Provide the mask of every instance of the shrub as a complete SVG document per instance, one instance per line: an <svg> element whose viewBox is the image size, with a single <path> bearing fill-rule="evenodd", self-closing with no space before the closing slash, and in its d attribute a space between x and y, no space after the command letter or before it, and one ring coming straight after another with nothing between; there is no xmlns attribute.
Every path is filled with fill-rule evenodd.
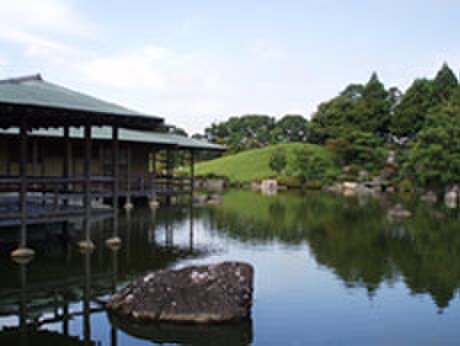
<svg viewBox="0 0 460 346"><path fill-rule="evenodd" d="M405 179L401 181L398 186L398 190L402 192L410 192L413 190L414 186L410 179Z"/></svg>
<svg viewBox="0 0 460 346"><path fill-rule="evenodd" d="M315 151L310 150L307 146L294 152L295 158L294 165L298 171L307 181L314 180L318 180L322 181L328 178L328 174L333 168L332 163L323 156L322 156Z"/></svg>
<svg viewBox="0 0 460 346"><path fill-rule="evenodd" d="M269 167L274 171L279 174L283 172L286 167L287 163L287 156L285 150L281 148L278 148L272 152L270 157L269 160Z"/></svg>
<svg viewBox="0 0 460 346"><path fill-rule="evenodd" d="M297 176L281 176L277 177L277 182L279 185L287 187L289 189L298 189L302 188L304 181L305 180L301 177Z"/></svg>

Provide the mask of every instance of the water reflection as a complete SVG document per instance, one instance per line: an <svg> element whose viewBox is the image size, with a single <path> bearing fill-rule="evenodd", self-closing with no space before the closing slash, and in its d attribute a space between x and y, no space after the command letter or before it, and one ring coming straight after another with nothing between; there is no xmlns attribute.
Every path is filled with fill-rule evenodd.
<svg viewBox="0 0 460 346"><path fill-rule="evenodd" d="M74 244L81 238L83 226L74 225L59 229L39 229L30 235L39 254L30 264L14 264L7 256L8 251L1 250L0 264L2 275L0 282L0 345L142 345L154 343L191 344L214 344L247 345L252 343L269 344L286 344L286 340L298 340L297 344L322 343L375 344L376 338L383 344L412 344L434 335L445 337L433 343L458 341L457 323L460 316L460 304L454 302L460 291L460 222L457 211L434 208L409 199L345 199L334 195L319 193L264 196L247 191L229 191L220 206L160 209L156 211L136 209L119 219L119 236L124 240L120 250L106 248L105 240L113 235L113 220L93 220L91 238L97 246L94 252L82 254ZM115 290L146 271L197 263L227 260L246 260L256 267L254 326L251 322L222 326L202 327L165 324L148 326L108 316L103 304ZM400 220L388 220L387 211L399 202L412 213L412 217Z"/></svg>
<svg viewBox="0 0 460 346"><path fill-rule="evenodd" d="M383 283L392 284L401 278L413 294L429 294L441 311L459 294L460 282L460 221L455 211L441 210L407 199L404 204L413 212L413 216L395 223L388 220L386 210L396 203L389 198L369 199L346 199L332 194L285 195L269 198L244 191L233 191L227 195L221 208L208 211L207 219L212 229L227 233L240 241L258 244L275 240L288 244L307 243L317 263L331 270L349 287L365 287L370 297L374 296Z"/></svg>
<svg viewBox="0 0 460 346"><path fill-rule="evenodd" d="M118 318L114 314L109 317L112 325L129 335L137 338L160 344L208 345L250 345L253 339L252 330L252 321L249 320L227 324L203 325L179 324L164 323L154 324L149 324Z"/></svg>
<svg viewBox="0 0 460 346"><path fill-rule="evenodd" d="M34 344L47 345L95 345L102 341L94 339L94 335L100 333L93 326L94 320L105 314L105 301L119 287L145 271L163 268L173 265L180 260L195 258L205 255L205 250L195 249L192 237L189 244L175 244L173 236L174 226L177 221L186 217L188 212L178 209L166 211L160 217L149 211L141 211L133 215L129 213L120 219L120 226L123 230L123 237L125 244L121 249L104 247L104 239L111 235L112 220L92 221L91 238L98 245L95 251L81 253L68 237L72 234L73 243L79 239L82 228L78 225L63 225L62 232L56 232L54 237L48 234L46 238L56 244L51 249L40 242L34 244L40 248L40 256L30 263L14 263L7 258L0 258L3 278L0 282L0 345L30 345ZM110 337L102 340L104 344L116 346L118 338L117 326L110 325ZM49 232L49 229L37 228L35 232ZM175 220L170 215L177 215Z"/></svg>

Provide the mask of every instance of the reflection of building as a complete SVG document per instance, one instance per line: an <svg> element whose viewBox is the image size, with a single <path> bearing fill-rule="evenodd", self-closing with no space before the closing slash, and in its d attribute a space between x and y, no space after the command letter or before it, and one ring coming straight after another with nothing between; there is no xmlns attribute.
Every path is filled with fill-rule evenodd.
<svg viewBox="0 0 460 346"><path fill-rule="evenodd" d="M105 315L105 301L116 289L148 270L162 269L170 266L180 260L199 256L203 253L192 249L189 244L168 243L164 245L162 241L149 241L149 236L155 238L155 232L162 236L163 229L173 232L173 220L168 218L157 220L155 212L143 212L139 210L120 218L120 223L126 244L120 251L113 251L103 246L97 247L94 252L81 253L67 242L62 244L52 255L44 256L30 264L17 264L11 261L0 262L2 266L2 279L0 283L0 345L30 345L34 344L43 345L76 345L81 344L96 345L91 317L100 314ZM95 239L104 238L104 232L111 232L111 220L103 220L92 223L92 233ZM113 327L108 344L117 346L117 330ZM19 320L12 326L2 326L4 320ZM81 332L72 332L76 322ZM190 217L190 229L194 221Z"/></svg>
<svg viewBox="0 0 460 346"><path fill-rule="evenodd" d="M43 81L39 75L0 81L0 226L16 225L21 227L19 249L26 250L28 224L68 221L72 219L116 212L120 196L130 202L131 197L139 196L155 199L162 194L167 196L192 193L194 181L194 150L222 150L224 147L166 133L163 119L149 116ZM187 176L177 176L174 171L178 157L192 168ZM103 200L111 200L111 205L101 204ZM30 254L31 251L20 251L15 254ZM85 239L88 243L91 237L87 234Z"/></svg>

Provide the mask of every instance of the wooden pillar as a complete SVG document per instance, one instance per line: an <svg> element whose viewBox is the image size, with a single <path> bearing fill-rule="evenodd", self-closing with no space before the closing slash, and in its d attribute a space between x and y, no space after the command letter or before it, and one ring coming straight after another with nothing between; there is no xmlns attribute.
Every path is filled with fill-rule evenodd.
<svg viewBox="0 0 460 346"><path fill-rule="evenodd" d="M89 219L91 215L91 154L92 150L91 145L91 125L85 125L84 132L85 133L84 138L84 201L85 217Z"/></svg>
<svg viewBox="0 0 460 346"><path fill-rule="evenodd" d="M113 228L112 237L106 240L105 244L109 248L114 250L118 250L121 245L121 240L118 236L118 211L119 189L119 130L117 126L113 126L112 131L112 167L113 189L112 193L113 215Z"/></svg>
<svg viewBox="0 0 460 346"><path fill-rule="evenodd" d="M167 205L171 205L172 200L173 186L172 182L173 172L172 165L173 167L172 152L170 148L166 148L166 172L167 170L166 179L166 203Z"/></svg>
<svg viewBox="0 0 460 346"><path fill-rule="evenodd" d="M119 142L118 138L119 134L119 130L118 127L114 126L112 132L112 164L113 186L113 208L116 216L118 208L119 190Z"/></svg>
<svg viewBox="0 0 460 346"><path fill-rule="evenodd" d="M38 176L38 139L36 138L34 138L32 142L32 175L34 176Z"/></svg>
<svg viewBox="0 0 460 346"><path fill-rule="evenodd" d="M20 196L19 200L20 204L19 207L21 215L21 226L20 247L25 249L26 245L26 240L27 234L26 230L27 214L27 182L26 184L27 174L28 155L27 151L28 147L27 138L27 127L24 121L20 129L20 162L19 173L21 181L20 188Z"/></svg>
<svg viewBox="0 0 460 346"><path fill-rule="evenodd" d="M195 183L195 175L194 160L195 162L194 151L192 150L190 150L190 193L192 200L191 202L193 203L193 198Z"/></svg>
<svg viewBox="0 0 460 346"><path fill-rule="evenodd" d="M82 251L87 252L93 251L95 247L91 239L90 232L91 234L91 166L91 156L92 151L91 142L91 125L85 125L84 128L84 197L83 201L84 213L84 240L79 243L79 246Z"/></svg>
<svg viewBox="0 0 460 346"><path fill-rule="evenodd" d="M12 176L11 161L11 152L9 148L11 148L11 144L10 140L7 141L8 145L8 149L6 153L6 161L7 159L6 168L6 174L9 178L10 177Z"/></svg>
<svg viewBox="0 0 460 346"><path fill-rule="evenodd" d="M64 126L64 144L63 167L63 177L68 178L70 177L71 173L71 168L72 150L70 138L70 127L68 126ZM66 194L69 194L70 192L71 187L69 183L65 183L63 187ZM68 205L69 198L65 198L64 201L64 205Z"/></svg>
<svg viewBox="0 0 460 346"><path fill-rule="evenodd" d="M127 144L126 151L127 149L127 169L126 176L127 174L126 199L124 209L129 210L133 208L133 205L131 199L131 179L132 181L131 172L131 148L130 144ZM143 189L143 181L141 178L140 182L139 182L141 186L139 186L140 191L144 190Z"/></svg>
<svg viewBox="0 0 460 346"><path fill-rule="evenodd" d="M192 252L193 252L194 248L194 210L193 203L191 200L190 205L190 211L189 209L190 216L190 220L189 239L189 251Z"/></svg>
<svg viewBox="0 0 460 346"><path fill-rule="evenodd" d="M20 182L19 199L20 223L20 233L19 248L12 252L11 256L16 258L23 257L31 257L34 255L34 251L30 249L27 249L27 168L28 160L27 145L28 145L27 141L28 137L27 132L27 125L24 119L20 127L20 153L19 172L21 183Z"/></svg>
<svg viewBox="0 0 460 346"><path fill-rule="evenodd" d="M152 154L152 175L150 179L151 181L151 198L149 204L150 208L153 209L158 207L159 203L157 199L157 191L159 187L157 179L157 148L153 147Z"/></svg>

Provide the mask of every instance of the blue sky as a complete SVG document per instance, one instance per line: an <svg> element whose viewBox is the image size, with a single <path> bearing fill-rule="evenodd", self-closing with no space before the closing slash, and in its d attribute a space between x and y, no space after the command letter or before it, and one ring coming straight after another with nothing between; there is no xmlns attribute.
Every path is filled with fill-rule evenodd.
<svg viewBox="0 0 460 346"><path fill-rule="evenodd" d="M460 0L389 0L385 1L343 0L148 0L126 1L52 0L0 0L0 78L41 72L46 79L151 114L164 116L169 123L176 124L192 132L200 131L212 122L226 119L230 115L262 113L279 117L288 113L298 113L309 117L320 102L334 96L349 82L366 82L372 71L376 71L387 86L398 86L404 89L414 78L434 75L443 62L448 62L455 71L460 70L459 22Z"/></svg>

